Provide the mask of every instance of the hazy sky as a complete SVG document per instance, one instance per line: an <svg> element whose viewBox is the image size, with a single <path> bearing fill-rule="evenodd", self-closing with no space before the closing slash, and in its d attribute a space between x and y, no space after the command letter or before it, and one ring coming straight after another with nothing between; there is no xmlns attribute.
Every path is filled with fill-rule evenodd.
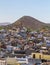
<svg viewBox="0 0 50 65"><path fill-rule="evenodd" d="M25 15L31 16L42 21L48 23L46 22L50 23L50 0L0 0L0 23L5 22L11 22L11 23L15 21L21 17Z"/></svg>

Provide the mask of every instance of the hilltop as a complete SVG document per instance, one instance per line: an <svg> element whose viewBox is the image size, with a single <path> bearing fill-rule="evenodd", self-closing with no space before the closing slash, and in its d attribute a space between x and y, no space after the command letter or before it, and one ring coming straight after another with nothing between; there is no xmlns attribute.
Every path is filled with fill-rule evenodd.
<svg viewBox="0 0 50 65"><path fill-rule="evenodd" d="M30 16L24 16L22 17L13 23L7 26L9 28L16 27L20 27L25 26L26 27L34 30L37 29L47 26L50 26L50 23L49 25L38 20Z"/></svg>

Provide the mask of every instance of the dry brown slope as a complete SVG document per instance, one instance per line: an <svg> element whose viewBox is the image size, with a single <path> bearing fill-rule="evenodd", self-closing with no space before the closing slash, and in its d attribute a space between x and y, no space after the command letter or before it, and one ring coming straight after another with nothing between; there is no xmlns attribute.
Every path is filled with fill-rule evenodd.
<svg viewBox="0 0 50 65"><path fill-rule="evenodd" d="M24 16L19 19L20 20L14 21L16 22L11 25L19 27L20 25L20 27L23 26L28 27L26 28L38 29L44 26L45 25L47 24L43 23L36 19L32 17L28 16Z"/></svg>

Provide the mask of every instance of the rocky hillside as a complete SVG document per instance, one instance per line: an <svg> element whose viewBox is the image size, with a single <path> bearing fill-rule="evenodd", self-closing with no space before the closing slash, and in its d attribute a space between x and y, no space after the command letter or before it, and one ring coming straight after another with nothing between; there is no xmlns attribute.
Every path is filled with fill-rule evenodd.
<svg viewBox="0 0 50 65"><path fill-rule="evenodd" d="M24 26L28 28L30 28L34 30L34 29L38 29L44 27L44 26L48 26L48 24L42 22L32 17L28 16L24 16L22 17L16 21L12 24L6 27L12 28L13 27L20 27Z"/></svg>

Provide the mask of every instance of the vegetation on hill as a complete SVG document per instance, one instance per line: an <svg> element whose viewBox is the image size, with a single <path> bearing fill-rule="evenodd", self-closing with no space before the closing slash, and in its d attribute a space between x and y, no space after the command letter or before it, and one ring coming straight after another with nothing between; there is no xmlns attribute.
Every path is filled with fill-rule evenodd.
<svg viewBox="0 0 50 65"><path fill-rule="evenodd" d="M4 27L0 26L0 30L4 29L2 28Z"/></svg>

